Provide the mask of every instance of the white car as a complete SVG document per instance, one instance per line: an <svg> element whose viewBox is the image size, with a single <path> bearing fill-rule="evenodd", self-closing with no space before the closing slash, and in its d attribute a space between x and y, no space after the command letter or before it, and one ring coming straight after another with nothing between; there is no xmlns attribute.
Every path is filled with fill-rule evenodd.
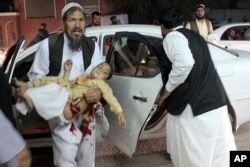
<svg viewBox="0 0 250 167"><path fill-rule="evenodd" d="M216 29L211 33L210 33L208 37L208 41L215 44L227 49L234 49L241 50L250 51L250 22L242 23L244 22L240 23L228 23L223 25ZM232 30L233 28L236 32L236 36L234 39L228 38L228 34L230 30Z"/></svg>
<svg viewBox="0 0 250 167"><path fill-rule="evenodd" d="M162 42L162 38L160 26L144 25L121 25L113 26L109 26L95 27L86 29L86 35L97 41L100 47L101 52L108 62L113 66L114 72L113 76L109 82L124 111L125 116L127 120L127 126L124 128L119 125L115 116L110 110L108 106L105 107L105 112L110 123L110 129L107 136L120 150L130 156L134 153L138 139L144 139L165 137L167 111L158 109L154 104L163 85L159 69L157 55L161 52L154 47ZM250 57L250 53L237 50L233 52L222 48L208 42L209 48L212 58L230 99L233 108L232 109L236 114L236 128L250 120L250 90ZM16 120L16 124L21 132L27 140L30 146L43 146L51 144L49 130L46 122L37 115L35 111L24 117L15 110ZM22 51L17 48L14 55L17 54L15 61L13 60L10 66L5 66L9 78L16 76L20 78L24 78L32 62L35 53L39 44L36 44ZM137 63L131 63L122 49L127 43L128 38L138 42L136 53ZM117 56L123 59L132 69L122 73L117 67ZM19 41L15 46L19 46L23 43ZM148 55L146 63L144 53Z"/></svg>

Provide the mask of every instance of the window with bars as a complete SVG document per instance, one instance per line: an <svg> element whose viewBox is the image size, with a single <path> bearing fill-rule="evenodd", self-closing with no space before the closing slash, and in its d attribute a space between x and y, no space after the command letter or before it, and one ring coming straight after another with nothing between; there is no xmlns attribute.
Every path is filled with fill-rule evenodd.
<svg viewBox="0 0 250 167"><path fill-rule="evenodd" d="M25 0L25 12L26 18L39 17L55 17L55 4L54 0Z"/></svg>

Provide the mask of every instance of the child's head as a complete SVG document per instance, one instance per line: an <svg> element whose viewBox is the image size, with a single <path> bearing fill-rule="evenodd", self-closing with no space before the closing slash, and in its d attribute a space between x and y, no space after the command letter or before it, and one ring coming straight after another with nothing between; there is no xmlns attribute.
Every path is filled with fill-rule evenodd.
<svg viewBox="0 0 250 167"><path fill-rule="evenodd" d="M107 80L111 78L113 74L113 70L111 66L111 65L106 62L103 62L97 65L97 66L93 68L90 74L90 77L93 78L98 79Z"/></svg>

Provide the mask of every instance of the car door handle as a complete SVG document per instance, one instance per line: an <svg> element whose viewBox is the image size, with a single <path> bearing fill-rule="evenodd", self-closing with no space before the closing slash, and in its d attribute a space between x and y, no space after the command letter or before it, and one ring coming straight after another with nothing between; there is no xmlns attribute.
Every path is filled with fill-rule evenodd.
<svg viewBox="0 0 250 167"><path fill-rule="evenodd" d="M133 99L138 100L145 102L149 101L148 100L148 98L143 97L133 96Z"/></svg>

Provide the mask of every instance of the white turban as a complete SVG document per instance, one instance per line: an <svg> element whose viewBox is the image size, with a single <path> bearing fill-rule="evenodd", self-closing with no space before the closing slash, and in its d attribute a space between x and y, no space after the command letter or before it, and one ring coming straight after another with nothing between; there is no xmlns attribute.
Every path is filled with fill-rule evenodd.
<svg viewBox="0 0 250 167"><path fill-rule="evenodd" d="M77 7L81 9L83 12L83 10L82 6L78 3L77 3L71 2L73 3L68 3L67 6L66 4L62 10L61 15L62 19L64 15L70 8L74 7Z"/></svg>

